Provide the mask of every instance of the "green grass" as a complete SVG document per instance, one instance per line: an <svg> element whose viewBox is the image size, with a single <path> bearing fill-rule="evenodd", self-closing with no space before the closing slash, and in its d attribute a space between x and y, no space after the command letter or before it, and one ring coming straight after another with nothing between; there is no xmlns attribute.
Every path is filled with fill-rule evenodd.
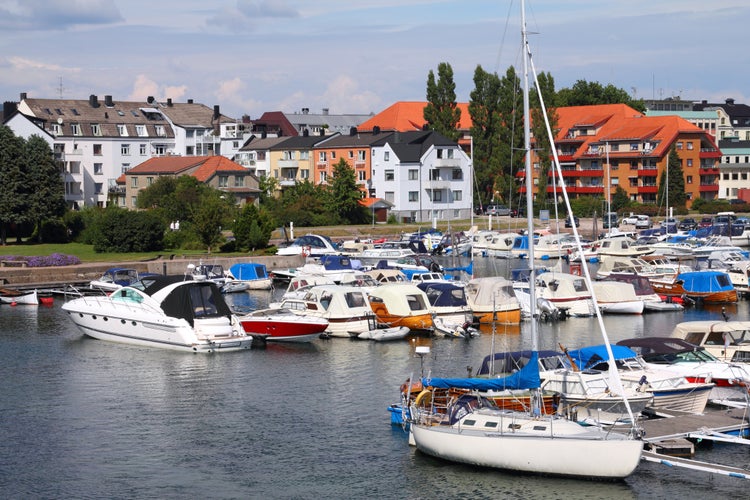
<svg viewBox="0 0 750 500"><path fill-rule="evenodd" d="M131 253L96 253L93 249L93 245L89 245L78 243L56 244L35 244L27 243L25 244L10 244L0 247L0 255L27 256L25 257L38 256L45 256L57 253L77 256L83 262L93 262L134 261L151 259L161 255L169 256L173 253L179 255L186 253L190 253L190 255L201 255L200 251L177 251L145 252L141 253L137 252Z"/></svg>

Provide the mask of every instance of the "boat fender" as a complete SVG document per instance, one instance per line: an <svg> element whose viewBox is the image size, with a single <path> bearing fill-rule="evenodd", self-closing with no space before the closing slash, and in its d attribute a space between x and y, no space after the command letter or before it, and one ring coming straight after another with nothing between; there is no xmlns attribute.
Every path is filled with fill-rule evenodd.
<svg viewBox="0 0 750 500"><path fill-rule="evenodd" d="M423 389L417 396L414 401L414 405L416 406L429 405L432 400L432 391L428 389Z"/></svg>

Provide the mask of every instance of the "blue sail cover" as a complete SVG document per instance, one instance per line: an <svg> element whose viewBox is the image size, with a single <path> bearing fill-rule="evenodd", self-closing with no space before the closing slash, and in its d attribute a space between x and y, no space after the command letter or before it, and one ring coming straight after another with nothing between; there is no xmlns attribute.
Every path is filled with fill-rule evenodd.
<svg viewBox="0 0 750 500"><path fill-rule="evenodd" d="M492 390L497 391L513 389L529 389L538 388L541 383L539 372L538 359L538 353L532 352L528 362L521 370L506 377L489 379L481 378L425 378L421 380L424 387L447 388L459 388L486 391Z"/></svg>
<svg viewBox="0 0 750 500"><path fill-rule="evenodd" d="M588 369L603 361L607 362L609 358L605 344L590 346L575 350L571 350L567 353L575 362L579 369L584 370ZM619 345L611 345L612 352L615 360L630 359L637 357L637 353L631 349L627 347Z"/></svg>

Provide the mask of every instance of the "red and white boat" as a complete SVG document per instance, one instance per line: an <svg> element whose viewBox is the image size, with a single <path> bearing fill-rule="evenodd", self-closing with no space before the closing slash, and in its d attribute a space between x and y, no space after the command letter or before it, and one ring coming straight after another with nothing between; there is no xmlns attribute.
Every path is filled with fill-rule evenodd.
<svg viewBox="0 0 750 500"><path fill-rule="evenodd" d="M263 309L252 311L237 318L247 334L258 334L267 336L265 341L286 342L310 342L319 337L328 327L329 323L326 318L315 316L302 316L294 313L289 309L281 307Z"/></svg>

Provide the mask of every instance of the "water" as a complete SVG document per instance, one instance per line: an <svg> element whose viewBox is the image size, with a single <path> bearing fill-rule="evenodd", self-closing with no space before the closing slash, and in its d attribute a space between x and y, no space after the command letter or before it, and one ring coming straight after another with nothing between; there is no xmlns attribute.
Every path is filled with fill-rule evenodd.
<svg viewBox="0 0 750 500"><path fill-rule="evenodd" d="M83 337L62 311L58 300L53 307L0 307L0 374L2 382L0 424L0 491L5 498L262 498L649 498L746 497L746 481L643 463L633 476L622 482L606 483L536 477L472 468L431 459L409 447L403 431L390 425L386 407L398 399L398 386L412 374L420 374L420 359L413 354L415 342L378 343L340 339L320 340L308 345L269 345L266 349L216 355L194 355L124 346ZM476 367L491 348L493 336L488 333L472 341L418 339L432 347L422 366L437 375L459 376ZM604 317L612 342L631 336L668 334L675 322L721 316L719 311L694 310L629 317ZM599 341L594 319L574 318L557 324L540 326L540 348L577 347ZM750 468L747 447L717 444L700 448L697 458ZM527 325L508 331L500 325L494 338L497 349L529 348ZM261 292L230 297L251 306L264 306L270 295ZM498 263L480 259L476 265L477 273L494 272ZM731 314L747 318L748 306L744 301Z"/></svg>

